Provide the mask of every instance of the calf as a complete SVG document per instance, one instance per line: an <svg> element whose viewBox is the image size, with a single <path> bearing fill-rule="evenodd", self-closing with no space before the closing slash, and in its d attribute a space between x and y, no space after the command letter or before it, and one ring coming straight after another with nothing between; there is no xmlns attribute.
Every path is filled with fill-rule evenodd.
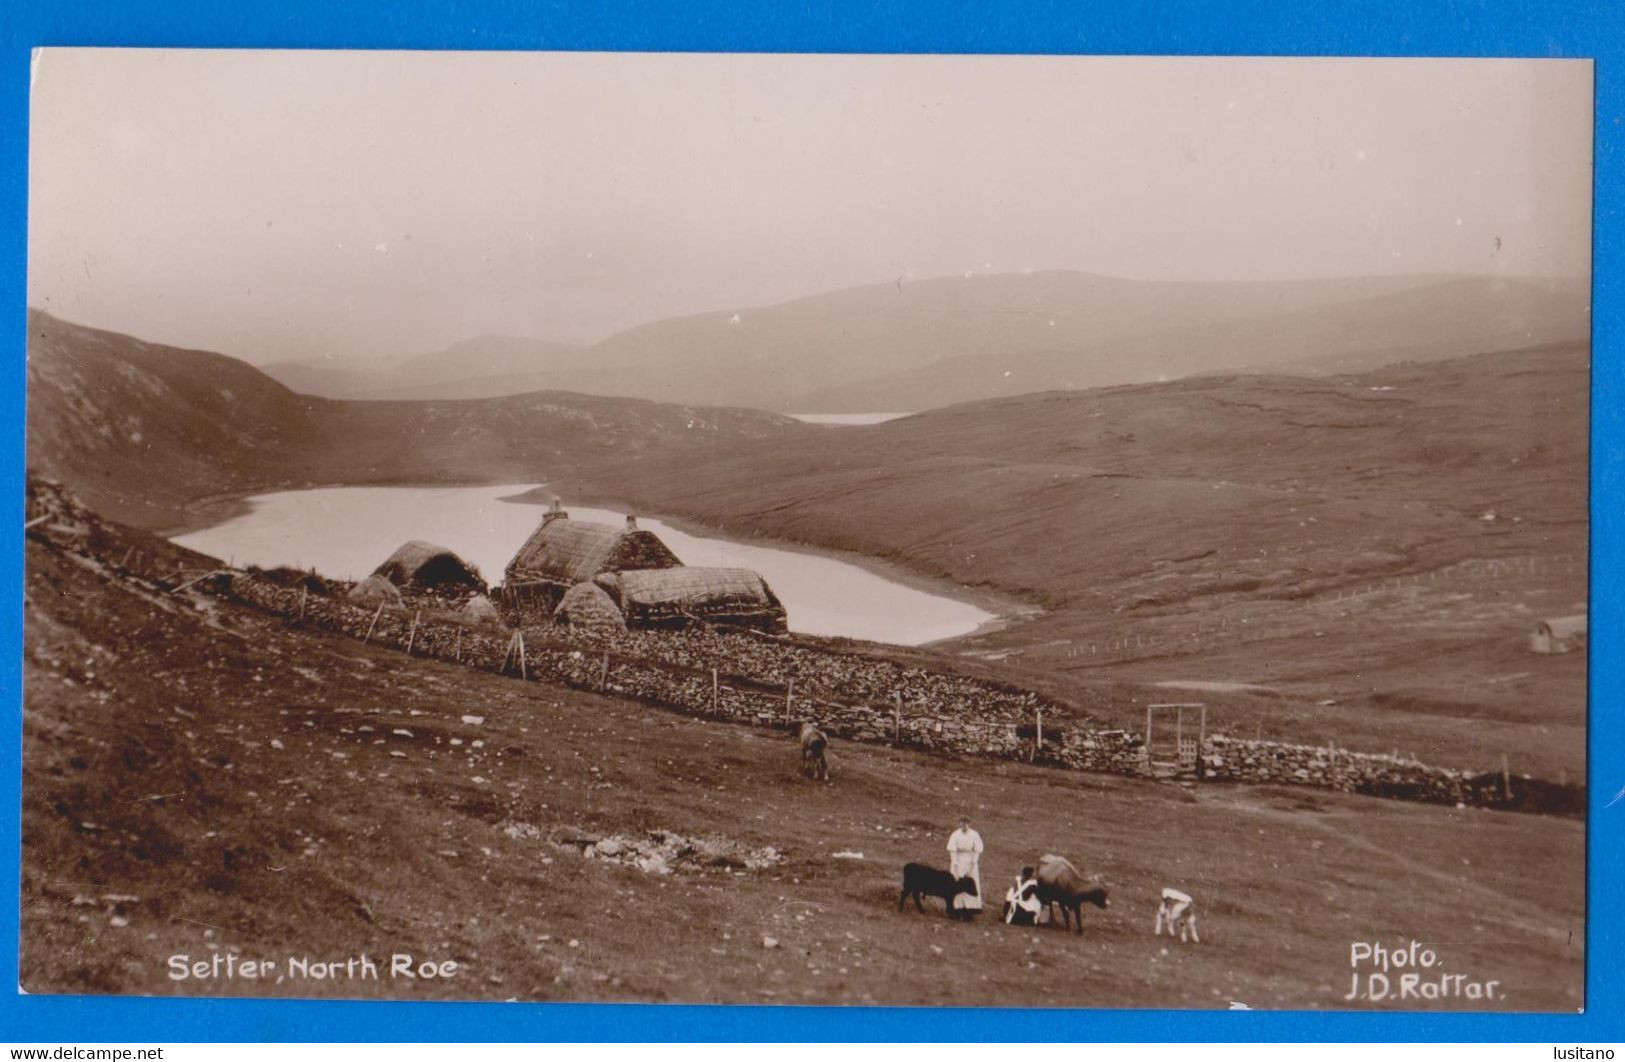
<svg viewBox="0 0 1625 1062"><path fill-rule="evenodd" d="M975 880L969 877L954 878L949 872L917 863L908 863L903 869L902 889L898 902L898 912L903 911L906 900L912 897L918 911L923 912L922 895L930 895L943 899L946 905L947 916L956 918L954 903L955 896L962 894L974 896L978 895Z"/></svg>
<svg viewBox="0 0 1625 1062"><path fill-rule="evenodd" d="M1163 890L1154 928L1155 934L1160 936L1165 927L1169 936L1175 935L1176 929L1182 942L1191 940L1200 943L1192 896L1170 887Z"/></svg>
<svg viewBox="0 0 1625 1062"><path fill-rule="evenodd" d="M829 781L829 771L825 753L828 742L827 736L814 722L802 722L799 734L799 739L802 752L802 770L804 775L815 780Z"/></svg>

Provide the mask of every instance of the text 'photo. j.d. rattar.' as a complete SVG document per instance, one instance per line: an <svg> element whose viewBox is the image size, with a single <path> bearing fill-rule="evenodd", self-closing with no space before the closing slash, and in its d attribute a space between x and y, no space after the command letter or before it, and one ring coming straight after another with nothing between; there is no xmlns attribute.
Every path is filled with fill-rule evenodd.
<svg viewBox="0 0 1625 1062"><path fill-rule="evenodd" d="M1573 1012L1584 1007L1592 72L1584 61L361 52L45 49L35 54L30 122L20 988L30 994L1005 1007Z"/></svg>

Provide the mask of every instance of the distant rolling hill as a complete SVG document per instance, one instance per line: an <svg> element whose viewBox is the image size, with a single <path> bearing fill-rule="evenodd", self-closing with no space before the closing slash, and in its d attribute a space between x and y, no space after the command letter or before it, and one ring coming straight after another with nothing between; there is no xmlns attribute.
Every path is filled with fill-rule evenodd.
<svg viewBox="0 0 1625 1062"><path fill-rule="evenodd" d="M1161 383L1043 392L964 403L868 427L819 427L768 413L554 393L464 401L338 401L299 396L242 363L220 355L162 347L32 314L30 321L28 461L109 515L158 531L197 523L209 497L321 484L541 481L569 499L618 503L737 534L850 551L1042 607L1042 616L961 640L951 648L1062 696L1087 694L1105 717L1132 724L1149 700L1199 696L1227 726L1375 749L1472 751L1477 764L1514 751L1514 768L1584 775L1585 654L1540 658L1527 651L1534 620L1586 609L1588 346L1574 343L1392 365L1353 375L1208 374Z"/></svg>
<svg viewBox="0 0 1625 1062"><path fill-rule="evenodd" d="M366 361L334 359L274 362L261 367L262 371L296 392L333 398L406 399L495 397L556 388L544 378L564 372L586 354L583 346L501 335L485 335L462 341L440 351Z"/></svg>
<svg viewBox="0 0 1625 1062"><path fill-rule="evenodd" d="M868 427L827 428L816 446L722 446L700 466L665 457L597 463L553 486L567 497L595 493L645 511L695 519L729 532L854 551L965 585L1018 596L1046 610L1042 618L959 641L955 647L1068 697L1110 679L1121 723L1142 722L1147 701L1202 699L1226 725L1421 754L1464 740L1483 764L1511 751L1515 769L1584 772L1585 654L1540 658L1527 649L1536 619L1586 610L1588 348L1576 344L1387 366L1355 376L1216 375L1095 390L1055 391L962 404Z"/></svg>
<svg viewBox="0 0 1625 1062"><path fill-rule="evenodd" d="M507 482L545 479L588 459L623 458L669 450L699 455L726 438L777 437L806 427L776 414L557 393L538 393L478 401L348 402L299 395L243 362L223 355L151 344L129 336L77 326L30 310L27 382L29 466L65 482L105 515L148 529L171 529L193 521L197 502L211 496L274 488L343 483Z"/></svg>
<svg viewBox="0 0 1625 1062"><path fill-rule="evenodd" d="M1073 392L1048 392L958 405L867 427L824 428L816 446L785 448L740 443L716 449L703 466L685 466L677 455L594 465L594 483L652 510L724 522L732 529L901 558L968 585L990 584L1052 606L1095 598L1101 587L1198 553L1212 553L1227 572L1275 566L1259 575L1287 585L1316 566L1356 568L1363 552L1395 565L1439 539L1515 537L1528 546L1585 534L1588 354L1584 347L1566 346L1392 366L1364 374L1323 378L1237 374ZM1258 560L1285 550L1292 560Z"/></svg>
<svg viewBox="0 0 1625 1062"><path fill-rule="evenodd" d="M1415 276L1225 283L1138 281L1077 272L1052 271L908 281L840 290L775 305L671 318L630 329L586 348L510 337L486 337L402 361L282 363L265 370L296 390L341 397L478 397L546 388L799 412L862 412L933 408L957 402L1053 389L1072 389L1169 379L1206 371L1275 366L1364 366L1586 339L1589 294L1583 284L1479 277Z"/></svg>

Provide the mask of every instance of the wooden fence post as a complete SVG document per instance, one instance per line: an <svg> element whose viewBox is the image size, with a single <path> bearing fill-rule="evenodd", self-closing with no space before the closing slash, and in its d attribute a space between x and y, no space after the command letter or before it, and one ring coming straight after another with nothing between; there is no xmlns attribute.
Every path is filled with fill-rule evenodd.
<svg viewBox="0 0 1625 1062"><path fill-rule="evenodd" d="M894 720L894 742L900 743L901 737L902 709L902 695L899 690L895 695Z"/></svg>
<svg viewBox="0 0 1625 1062"><path fill-rule="evenodd" d="M301 595L298 618L301 622L305 614L308 591L308 586L301 586Z"/></svg>
<svg viewBox="0 0 1625 1062"><path fill-rule="evenodd" d="M384 608L384 603L380 602L363 639L363 645L368 643Z"/></svg>
<svg viewBox="0 0 1625 1062"><path fill-rule="evenodd" d="M609 664L609 655L606 649L602 655L599 685L599 690L602 691L607 688L607 675Z"/></svg>
<svg viewBox="0 0 1625 1062"><path fill-rule="evenodd" d="M793 712L794 679L792 676L788 681L785 705L785 718L787 722L792 718Z"/></svg>
<svg viewBox="0 0 1625 1062"><path fill-rule="evenodd" d="M713 695L713 713L719 712L719 678L717 668L713 667L711 671Z"/></svg>
<svg viewBox="0 0 1625 1062"><path fill-rule="evenodd" d="M517 632L515 636L517 641L519 660L522 680L528 681L528 665L526 657L526 650L522 630Z"/></svg>
<svg viewBox="0 0 1625 1062"><path fill-rule="evenodd" d="M170 592L177 593L190 587L213 575L222 574L221 570L205 571L204 573L174 587ZM183 568L177 572L177 578L185 573Z"/></svg>
<svg viewBox="0 0 1625 1062"><path fill-rule="evenodd" d="M409 635L408 643L406 647L406 652L408 656L412 655L415 642L415 634L418 627L421 615L421 609L415 613Z"/></svg>

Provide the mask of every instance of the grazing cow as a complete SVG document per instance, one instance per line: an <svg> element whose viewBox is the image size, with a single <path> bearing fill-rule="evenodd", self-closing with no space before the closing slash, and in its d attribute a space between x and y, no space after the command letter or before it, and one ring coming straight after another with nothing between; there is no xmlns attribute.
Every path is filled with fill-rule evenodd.
<svg viewBox="0 0 1625 1062"><path fill-rule="evenodd" d="M922 895L930 895L943 899L946 905L946 913L951 919L968 918L966 914L955 910L954 900L957 895L964 894L974 896L978 894L975 880L969 877L956 878L946 871L916 863L907 863L903 869L903 881L898 903L899 912L903 911L906 900L912 897L918 911L923 912Z"/></svg>
<svg viewBox="0 0 1625 1062"><path fill-rule="evenodd" d="M1161 902L1157 915L1154 931L1156 935L1161 935L1165 926L1169 936L1175 935L1176 929L1182 942L1189 940L1200 943L1192 897L1181 891L1170 887L1162 889Z"/></svg>
<svg viewBox="0 0 1625 1062"><path fill-rule="evenodd" d="M1047 907L1057 905L1061 908L1067 928L1076 920L1078 935L1082 932L1081 905L1087 901L1104 910L1109 904L1106 889L1090 882L1065 857L1047 853L1039 861L1037 874L1039 902Z"/></svg>
<svg viewBox="0 0 1625 1062"><path fill-rule="evenodd" d="M801 724L799 737L802 753L802 770L804 775L815 780L829 781L829 770L825 755L828 739L825 733L814 723L809 721Z"/></svg>

